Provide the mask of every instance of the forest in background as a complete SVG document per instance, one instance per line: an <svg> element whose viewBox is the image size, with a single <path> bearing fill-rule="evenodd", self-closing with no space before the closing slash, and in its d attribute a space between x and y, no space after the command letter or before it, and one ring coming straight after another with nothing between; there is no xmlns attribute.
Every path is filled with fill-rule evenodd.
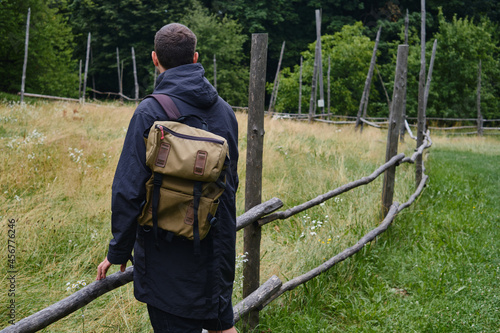
<svg viewBox="0 0 500 333"><path fill-rule="evenodd" d="M298 107L298 77L300 57L304 56L302 103L303 110L308 108L316 36L314 9L322 8L323 73L326 77L329 55L332 63L331 78L332 112L339 115L356 115L377 31L380 25L382 30L377 56L377 72L373 78L368 111L369 116L387 116L388 111L386 98L378 72L391 96L397 45L404 41L404 17L408 9L410 21L407 114L413 117L416 113L420 48L420 1L400 0L379 1L357 0L350 1L332 0L254 0L180 0L176 1L130 0L113 1L109 0L0 0L0 91L16 93L20 90L23 60L27 11L31 7L30 37L26 88L27 92L78 98L78 81L79 61L85 62L86 45L88 33L92 35L91 54L87 87L106 92L119 92L116 49L120 49L120 59L123 63L123 93L128 96L134 96L131 47L135 48L140 96L151 92L154 84L154 69L150 57L155 32L162 26L171 22L181 22L190 27L198 37L198 51L208 79L213 82L214 54L217 60L217 87L221 96L234 106L246 106L248 99L248 75L251 33L263 32L269 33L269 52L267 73L268 91L270 95L282 43L286 41L276 111L295 113ZM434 39L439 39L427 112L427 116L470 118L476 115L476 95L478 63L482 62L481 110L485 119L500 118L500 86L499 37L500 2L488 0L427 0L427 64Z"/></svg>

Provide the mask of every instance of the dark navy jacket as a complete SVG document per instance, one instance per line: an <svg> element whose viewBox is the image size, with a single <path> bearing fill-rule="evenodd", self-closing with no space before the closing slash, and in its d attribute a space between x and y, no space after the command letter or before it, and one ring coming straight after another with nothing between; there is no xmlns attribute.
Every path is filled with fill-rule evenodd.
<svg viewBox="0 0 500 333"><path fill-rule="evenodd" d="M134 293L138 300L147 303L172 314L188 318L208 319L217 317L218 309L230 303L234 276L236 227L235 195L238 185L237 167L238 157L238 127L233 110L226 102L219 97L215 89L204 77L204 68L199 64L189 64L167 70L158 77L154 93L168 94L173 100L181 114L195 114L201 117L207 122L209 131L226 138L229 146L230 164L227 174L227 187L220 199L220 204L216 215L218 223L201 243L201 256L195 256L193 252L193 242L180 237L175 237L170 242L160 237L159 246L155 246L153 232L138 226L137 220L145 201L145 184L151 175L151 170L144 164L146 155L144 138L154 121L169 119L159 104L153 98L147 98L140 103L131 119L113 183L112 192L112 228L113 238L110 242L107 258L113 264L121 264L127 262L134 248Z"/></svg>

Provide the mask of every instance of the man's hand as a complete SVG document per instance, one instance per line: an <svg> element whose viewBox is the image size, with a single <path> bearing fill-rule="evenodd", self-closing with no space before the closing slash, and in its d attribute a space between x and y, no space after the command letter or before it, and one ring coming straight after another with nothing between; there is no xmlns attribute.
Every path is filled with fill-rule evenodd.
<svg viewBox="0 0 500 333"><path fill-rule="evenodd" d="M105 258L99 265L97 269L97 275L96 280L100 280L106 278L106 274L108 270L112 264L109 262L107 258ZM121 272L124 272L126 268L126 262L125 264L121 264L120 269Z"/></svg>

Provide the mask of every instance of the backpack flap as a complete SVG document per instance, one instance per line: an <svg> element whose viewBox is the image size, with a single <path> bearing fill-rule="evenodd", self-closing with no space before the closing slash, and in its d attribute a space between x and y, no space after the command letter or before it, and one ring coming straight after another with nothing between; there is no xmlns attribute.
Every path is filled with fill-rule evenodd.
<svg viewBox="0 0 500 333"><path fill-rule="evenodd" d="M154 172L174 177L196 181L209 182L216 182L219 176L224 167L224 162L228 154L228 145L224 138L213 133L174 121L158 121L151 127L147 143L146 164Z"/></svg>

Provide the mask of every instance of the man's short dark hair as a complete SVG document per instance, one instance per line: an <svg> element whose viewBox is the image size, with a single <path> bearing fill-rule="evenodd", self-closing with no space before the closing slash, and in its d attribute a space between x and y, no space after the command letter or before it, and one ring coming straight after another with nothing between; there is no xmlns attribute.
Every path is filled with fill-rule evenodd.
<svg viewBox="0 0 500 333"><path fill-rule="evenodd" d="M183 25L178 23L172 23L162 27L155 35L155 51L160 64L166 69L173 68L182 65L193 63L193 58L195 51L197 40L196 36L190 29Z"/></svg>

